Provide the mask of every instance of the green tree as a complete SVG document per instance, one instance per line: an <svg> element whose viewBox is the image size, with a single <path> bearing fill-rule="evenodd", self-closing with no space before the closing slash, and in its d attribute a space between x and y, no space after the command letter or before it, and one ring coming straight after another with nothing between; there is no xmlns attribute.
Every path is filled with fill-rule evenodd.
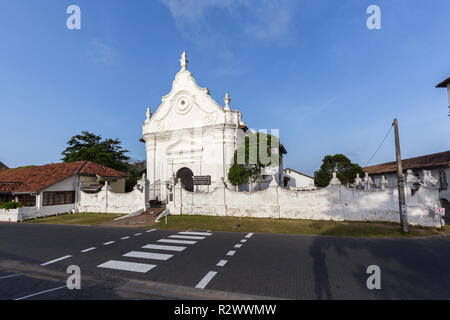
<svg viewBox="0 0 450 320"><path fill-rule="evenodd" d="M130 151L122 149L120 140L116 139L108 139L102 140L102 137L91 133L87 131L83 131L81 135L74 135L67 143L68 147L62 152L63 157L61 160L66 163L70 163L78 161L91 161L117 170L127 172L129 168L129 164L128 162L130 158L125 154Z"/></svg>
<svg viewBox="0 0 450 320"><path fill-rule="evenodd" d="M275 166L279 166L281 160L281 156L280 152L277 153L277 156L272 157L272 145L277 146L279 151L280 143L279 139L275 136L259 132L245 137L244 141L234 153L233 162L228 174L228 179L234 186L238 186L249 181L250 180L254 182L258 181L259 189L261 189L262 171L265 167Z"/></svg>
<svg viewBox="0 0 450 320"><path fill-rule="evenodd" d="M247 167L241 164L234 163L230 168L229 172L228 173L228 180L235 186L239 186L247 182L251 176L251 172L247 168Z"/></svg>
<svg viewBox="0 0 450 320"><path fill-rule="evenodd" d="M145 161L139 161L133 160L135 161L131 161L127 164L128 168L126 172L128 173L128 176L126 180L125 188L127 192L128 192L132 191L138 180L140 180L143 174L146 173Z"/></svg>
<svg viewBox="0 0 450 320"><path fill-rule="evenodd" d="M364 171L360 165L351 162L345 155L341 154L337 154L335 155L328 155L324 157L323 162L319 170L314 173L314 178L315 182L318 187L324 187L328 186L332 177L332 172L337 172L337 177L343 185L348 185L353 183L358 173L359 173L361 177L365 175Z"/></svg>
<svg viewBox="0 0 450 320"><path fill-rule="evenodd" d="M143 173L135 168L137 167L130 163L130 158L126 155L129 151L122 148L120 139L106 139L102 140L102 137L84 130L80 135L73 136L67 143L67 147L62 153L63 157L61 160L66 163L69 163L79 161L90 161L127 173L128 175L126 182L126 190L127 192L131 191L135 184L142 174Z"/></svg>

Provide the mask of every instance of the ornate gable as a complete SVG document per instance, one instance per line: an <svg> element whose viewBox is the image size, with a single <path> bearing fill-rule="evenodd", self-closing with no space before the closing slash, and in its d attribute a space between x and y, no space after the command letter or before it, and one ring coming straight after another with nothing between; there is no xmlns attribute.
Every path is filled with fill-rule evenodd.
<svg viewBox="0 0 450 320"><path fill-rule="evenodd" d="M199 87L196 81L187 68L189 62L186 56L186 52L184 52L180 61L181 65L181 69L177 74L173 83L170 93L162 98L162 103L153 116L148 112L147 119L144 125L144 134L149 133L170 131L221 124L225 123L226 119L225 115L226 111L215 101L211 97L208 89Z"/></svg>

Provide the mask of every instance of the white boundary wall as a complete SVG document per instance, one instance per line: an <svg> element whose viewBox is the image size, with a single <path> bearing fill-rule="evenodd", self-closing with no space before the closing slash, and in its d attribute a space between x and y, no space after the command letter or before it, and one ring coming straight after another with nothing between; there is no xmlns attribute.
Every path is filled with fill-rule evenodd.
<svg viewBox="0 0 450 320"><path fill-rule="evenodd" d="M79 193L79 197L77 205L77 212L118 213L128 214L136 212L146 208L146 199L144 189L140 190L136 187L132 192L126 193L117 193L111 192L109 187L106 184L99 192L93 194L84 192L80 190Z"/></svg>
<svg viewBox="0 0 450 320"><path fill-rule="evenodd" d="M20 221L19 216L19 208L16 209L12 209L8 210L4 209L0 209L0 222L16 222Z"/></svg>
<svg viewBox="0 0 450 320"><path fill-rule="evenodd" d="M21 208L7 210L5 209L0 209L0 222L16 222L20 221L34 218L38 217L38 211L36 207L19 207Z"/></svg>
<svg viewBox="0 0 450 320"><path fill-rule="evenodd" d="M396 188L390 188L371 190L364 190L344 187L338 182L318 191L297 191L284 189L272 184L268 189L256 192L239 192L228 189L222 182L210 193L192 193L181 188L181 184L176 184L174 191L174 201L169 203L168 208L171 214L206 215L222 216L287 219L300 219L346 221L372 221L399 222L399 215L398 192ZM409 223L413 225L441 227L441 219L434 214L434 208L439 206L439 193L437 188L422 185L413 197L411 192L412 184L406 183L405 190L408 209L407 211Z"/></svg>

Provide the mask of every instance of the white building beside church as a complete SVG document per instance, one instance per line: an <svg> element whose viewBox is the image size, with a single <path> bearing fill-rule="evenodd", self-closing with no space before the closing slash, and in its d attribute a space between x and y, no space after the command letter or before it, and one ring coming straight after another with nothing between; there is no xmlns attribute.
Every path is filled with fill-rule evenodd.
<svg viewBox="0 0 450 320"><path fill-rule="evenodd" d="M315 189L315 185L314 178L305 174L290 168L287 168L283 170L284 176L284 182L283 186L292 190Z"/></svg>
<svg viewBox="0 0 450 320"><path fill-rule="evenodd" d="M143 140L146 146L147 160L147 176L150 186L150 199L154 200L157 196L160 201L166 202L168 198L167 184L172 182L180 177L185 190L194 191L192 176L210 176L212 185L218 183L222 178L226 179L235 150L244 138L244 133L247 129L239 110L232 110L230 106L230 98L227 92L225 99L225 106L221 106L211 97L208 89L200 87L188 69L188 62L186 52L183 52L181 60L181 69L176 75L170 93L162 98L162 103L154 114L148 108L147 117L143 126Z"/></svg>

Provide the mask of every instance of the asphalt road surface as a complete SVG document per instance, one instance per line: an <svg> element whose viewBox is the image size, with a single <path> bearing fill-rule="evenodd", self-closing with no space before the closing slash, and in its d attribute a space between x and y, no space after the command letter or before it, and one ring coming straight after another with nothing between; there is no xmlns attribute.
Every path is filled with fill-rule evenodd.
<svg viewBox="0 0 450 320"><path fill-rule="evenodd" d="M450 238L436 237L409 239L369 239L337 237L209 232L205 230L175 231L147 230L128 228L92 227L0 223L0 299L260 299L264 298L305 299L450 299ZM381 270L381 290L368 290L366 283L368 278L367 267L377 265ZM70 275L66 271L70 265L77 265L81 271L81 289L68 290L66 281Z"/></svg>

